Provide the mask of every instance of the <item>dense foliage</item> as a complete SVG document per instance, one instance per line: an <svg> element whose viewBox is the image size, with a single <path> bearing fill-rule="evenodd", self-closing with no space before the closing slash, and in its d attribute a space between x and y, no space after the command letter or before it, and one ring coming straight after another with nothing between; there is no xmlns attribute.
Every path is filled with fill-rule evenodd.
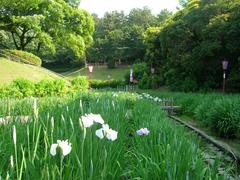
<svg viewBox="0 0 240 180"><path fill-rule="evenodd" d="M149 28L145 34L145 45L147 46L146 55L146 59L149 64L154 64L157 70L158 75L163 79L165 84L169 85L173 90L194 91L201 89L206 90L220 88L222 85L222 75L223 73L221 61L225 59L229 61L229 68L227 72L227 84L230 90L240 90L239 85L240 75L239 77L240 43L240 15L239 11L240 5L240 0L191 0L187 1L181 1L184 5L182 9L178 11L162 25L156 28Z"/></svg>
<svg viewBox="0 0 240 180"><path fill-rule="evenodd" d="M115 66L115 64L121 62L128 63L132 63L139 60L143 58L146 48L143 42L143 34L148 27L157 25L161 22L164 22L171 13L167 10L163 10L158 16L154 16L151 11L151 10L146 7L142 9L132 9L128 15L126 15L122 12L117 12L117 11L106 13L103 18L99 18L97 15L93 15L95 23L94 43L92 47L88 49L87 54L87 60L90 62L107 62L111 68Z"/></svg>
<svg viewBox="0 0 240 180"><path fill-rule="evenodd" d="M162 81L161 78L152 72L151 71L148 66L147 63L143 62L141 63L137 63L133 64L131 68L133 71L133 80L135 81L131 83L137 84L140 89L155 89L161 86L162 85ZM130 82L130 72L127 72L125 75L125 80L126 84L129 84Z"/></svg>
<svg viewBox="0 0 240 180"><path fill-rule="evenodd" d="M71 80L71 82L61 79L52 80L44 79L40 81L36 82L35 82L21 78L17 79L13 81L8 85L4 85L0 86L0 98L9 97L27 97L31 96L36 97L57 96L65 96L68 94L72 94L76 92L88 90L90 88L94 89L111 88L122 88L125 84L125 82L120 80L90 80L88 79L84 76L80 76Z"/></svg>
<svg viewBox="0 0 240 180"><path fill-rule="evenodd" d="M9 48L15 48L19 50L24 50L33 52L48 59L48 60L55 57L59 54L67 54L73 57L70 61L79 61L84 60L85 52L86 48L89 47L92 42L92 34L94 30L93 20L90 14L83 10L75 6L79 3L75 0L70 0L65 2L64 0L14 0L10 1L6 0L1 0L0 5L0 23L1 37L2 41L0 42L1 46Z"/></svg>
<svg viewBox="0 0 240 180"><path fill-rule="evenodd" d="M156 179L177 179L181 180L188 179L229 179L227 168L219 174L220 164L215 159L211 165L204 162L203 154L199 147L199 141L195 135L186 131L187 130L175 124L167 118L165 113L156 105L143 100L137 100L137 94L117 93L118 97L113 97L113 93L97 93L82 93L76 96L69 96L62 98L41 98L36 102L33 98L17 99L0 99L0 112L3 116L1 122L8 117L9 121L0 127L0 139L1 145L0 152L0 156L2 160L0 164L0 178L5 179L67 179ZM83 116L90 113L100 114L105 123L118 132L117 137L114 141L109 140L106 138L101 139L96 136L96 130L101 129L101 124L95 123L90 127L86 127L83 122ZM58 146L54 155L51 148L58 140L67 140L66 146ZM150 131L149 135L140 136L135 132L143 127L147 127ZM28 120L19 121L19 117L28 117Z"/></svg>
<svg viewBox="0 0 240 180"><path fill-rule="evenodd" d="M177 93L165 92L167 93L161 92L152 92L151 94L162 98L167 97L173 97L175 101L175 104L181 106L182 114L187 115L197 120L202 123L205 127L209 127L214 132L218 135L222 137L240 137L240 110L239 112L240 99L238 95L229 95L223 96L220 94L215 93L211 94L189 93Z"/></svg>
<svg viewBox="0 0 240 180"><path fill-rule="evenodd" d="M119 80L89 80L89 84L91 88L95 89L108 88L117 88L124 85L125 83L123 81Z"/></svg>
<svg viewBox="0 0 240 180"><path fill-rule="evenodd" d="M79 76L79 77L74 78L71 82L73 89L77 90L81 90L88 89L89 87L89 82L86 77L82 76L84 77Z"/></svg>
<svg viewBox="0 0 240 180"><path fill-rule="evenodd" d="M28 63L33 64L31 65L41 66L42 62L42 60L37 56L31 53L25 51L17 50L4 50L4 52L8 53L6 54L7 56L10 55L10 56L13 55L12 59L13 57L16 60L20 60L21 62Z"/></svg>
<svg viewBox="0 0 240 180"><path fill-rule="evenodd" d="M55 96L63 96L69 93L86 89L89 87L83 84L85 83L80 82L79 79L73 80L72 84L67 83L66 81L62 79L52 80L43 80L36 82L20 78L15 80L10 83L12 84L1 86L0 89L0 97L27 97L32 96L36 97ZM83 78L82 77L82 81L86 81L87 84L89 82ZM82 86L79 85L81 84Z"/></svg>

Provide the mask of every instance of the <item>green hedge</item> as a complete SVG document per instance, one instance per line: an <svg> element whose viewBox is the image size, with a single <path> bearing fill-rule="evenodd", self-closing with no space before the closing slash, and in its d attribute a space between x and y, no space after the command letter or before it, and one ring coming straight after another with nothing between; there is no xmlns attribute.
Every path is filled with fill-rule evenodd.
<svg viewBox="0 0 240 180"><path fill-rule="evenodd" d="M37 56L31 53L25 51L15 50L5 50L6 52L11 53L11 54L20 58L22 62L29 63L37 66L41 66L42 64L42 60Z"/></svg>
<svg viewBox="0 0 240 180"><path fill-rule="evenodd" d="M65 83L67 82L62 79L50 80L47 79L36 82L20 78L13 81L10 85L0 86L0 98L5 97L27 97L32 96L36 97L55 96L60 96L79 91L81 91L89 89L90 87L95 89L108 88L116 88L119 86L124 85L124 81L110 80L103 81L101 80L88 80L86 77L80 76L72 80L70 85Z"/></svg>
<svg viewBox="0 0 240 180"><path fill-rule="evenodd" d="M80 76L75 78L71 81L71 83L74 90L88 89L89 87L89 82L85 76Z"/></svg>
<svg viewBox="0 0 240 180"><path fill-rule="evenodd" d="M95 89L108 88L118 88L116 87L121 86L125 84L124 81L118 80L89 80L90 87Z"/></svg>
<svg viewBox="0 0 240 180"><path fill-rule="evenodd" d="M28 96L40 97L58 95L64 95L71 90L63 79L49 80L42 80L38 82L35 82L20 78L15 80L10 84L10 85L2 87L0 87L0 97L30 97Z"/></svg>
<svg viewBox="0 0 240 180"><path fill-rule="evenodd" d="M38 97L62 95L66 95L67 93L75 91L70 87L69 87L63 79L49 80L42 80L38 82L35 82L20 78L15 80L9 85L1 86L0 87L0 98L7 97L27 97L31 96Z"/></svg>

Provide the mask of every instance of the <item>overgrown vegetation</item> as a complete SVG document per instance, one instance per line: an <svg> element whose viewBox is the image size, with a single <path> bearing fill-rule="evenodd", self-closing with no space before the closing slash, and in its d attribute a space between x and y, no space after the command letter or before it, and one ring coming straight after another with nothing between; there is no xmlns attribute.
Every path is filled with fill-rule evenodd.
<svg viewBox="0 0 240 180"><path fill-rule="evenodd" d="M144 41L147 48L145 58L150 67L153 64L159 77L164 80L164 84L170 86L172 90L191 92L199 90L203 90L208 91L212 89L217 89L222 87L222 60L226 60L229 61L229 67L227 71L227 86L229 91L239 91L239 68L239 63L240 53L239 55L240 39L239 23L240 15L239 11L240 5L239 0L212 0L208 1L204 0L186 0L182 9L178 11L169 19L163 24L157 28L150 28L146 31Z"/></svg>
<svg viewBox="0 0 240 180"><path fill-rule="evenodd" d="M21 78L17 79L13 81L8 85L4 85L0 86L0 98L7 97L27 97L32 96L36 97L57 96L65 96L70 93L71 94L75 93L76 92L87 90L90 88L96 89L109 88L117 88L117 87L125 85L124 81L118 80L90 80L83 76L79 76L71 80L71 82L68 82L63 79L50 80L46 79L41 80L36 82Z"/></svg>
<svg viewBox="0 0 240 180"><path fill-rule="evenodd" d="M159 97L173 97L175 101L175 104L181 106L182 114L187 115L201 122L205 127L210 127L213 132L222 137L226 137L230 138L235 137L240 137L240 113L239 109L240 101L240 97L237 95L224 95L215 93L211 94L183 93L174 93L168 92L170 93L158 92L152 92L150 93Z"/></svg>
<svg viewBox="0 0 240 180"><path fill-rule="evenodd" d="M15 50L11 50L5 49L6 53L9 53L5 55L9 56L8 55L11 57L9 58L13 58L20 61L21 62L28 63L33 65L40 66L42 65L42 60L37 56L31 53L25 51ZM10 56L13 55L13 57Z"/></svg>
<svg viewBox="0 0 240 180"><path fill-rule="evenodd" d="M157 178L172 179L223 179L227 177L228 172L227 168L222 174L218 174L219 163L215 162L211 165L206 164L203 159L201 154L196 136L188 133L181 127L176 126L173 122L169 121L165 115L158 106L142 100L137 102L137 95L122 93L118 93L118 98L114 97L112 93L97 93L82 93L77 96L68 96L64 98L45 98L39 99L37 104L33 105L35 101L31 98L17 100L12 98L8 104L6 99L1 99L0 108L0 113L4 118L9 114L8 109L10 109L10 115L14 117L11 121L1 126L0 131L1 134L0 139L1 145L0 152L0 156L2 160L0 166L0 175L2 178L19 179L43 178L52 179L85 179L89 177L91 179L124 179L128 178L133 179L139 178L144 179L153 179ZM85 115L90 113L100 114L105 122L111 127L118 132L116 141L101 139L95 135L96 131L102 126L96 123L90 127L85 127L81 116ZM67 154L63 153L67 147L58 146L54 157L51 148L58 140L68 140L68 147L71 146ZM150 135L140 136L135 131L143 127L147 127L150 131ZM31 120L20 123L16 117L22 115L29 116Z"/></svg>

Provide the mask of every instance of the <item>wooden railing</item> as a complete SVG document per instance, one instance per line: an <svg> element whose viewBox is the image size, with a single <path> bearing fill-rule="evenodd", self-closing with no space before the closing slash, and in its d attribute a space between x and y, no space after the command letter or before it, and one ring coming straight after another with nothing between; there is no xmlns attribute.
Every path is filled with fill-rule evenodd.
<svg viewBox="0 0 240 180"><path fill-rule="evenodd" d="M181 107L179 106L174 105L174 99L172 98L165 98L161 99L161 101L160 103L159 101L161 109L167 111L170 116L172 115L181 109Z"/></svg>

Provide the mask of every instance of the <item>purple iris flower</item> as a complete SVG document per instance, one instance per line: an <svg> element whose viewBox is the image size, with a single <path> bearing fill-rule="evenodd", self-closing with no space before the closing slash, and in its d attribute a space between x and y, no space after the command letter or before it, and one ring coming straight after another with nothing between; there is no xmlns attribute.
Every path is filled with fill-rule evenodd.
<svg viewBox="0 0 240 180"><path fill-rule="evenodd" d="M142 128L136 131L138 135L143 136L143 135L147 135L151 132L146 128Z"/></svg>

